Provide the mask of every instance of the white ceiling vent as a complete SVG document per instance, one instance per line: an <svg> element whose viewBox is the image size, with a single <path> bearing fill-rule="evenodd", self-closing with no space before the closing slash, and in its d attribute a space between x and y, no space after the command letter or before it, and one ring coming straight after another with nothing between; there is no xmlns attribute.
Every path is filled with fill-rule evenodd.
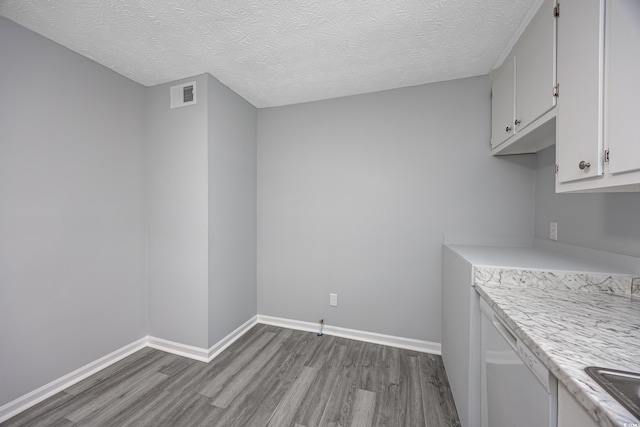
<svg viewBox="0 0 640 427"><path fill-rule="evenodd" d="M186 83L170 87L170 108L175 108L189 105L196 104L197 100L196 95L196 82L195 81Z"/></svg>

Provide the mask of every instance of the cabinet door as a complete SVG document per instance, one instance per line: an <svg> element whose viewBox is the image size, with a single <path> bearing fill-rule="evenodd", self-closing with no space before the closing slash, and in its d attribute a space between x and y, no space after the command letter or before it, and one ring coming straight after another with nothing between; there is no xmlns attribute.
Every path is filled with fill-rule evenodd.
<svg viewBox="0 0 640 427"><path fill-rule="evenodd" d="M516 132L522 129L555 106L556 100L553 94L553 88L555 84L555 17L553 11L555 0L545 0L535 16L518 42L514 50L517 62L516 75Z"/></svg>
<svg viewBox="0 0 640 427"><path fill-rule="evenodd" d="M640 139L636 129L638 118L640 95L640 0L616 0L610 2L607 12L607 72L606 102L607 109L605 113L607 117L606 128L607 141L610 152L609 172L614 174L640 170Z"/></svg>
<svg viewBox="0 0 640 427"><path fill-rule="evenodd" d="M495 148L514 134L515 79L515 58L511 56L505 60L503 65L492 74L492 138L491 142L492 148Z"/></svg>
<svg viewBox="0 0 640 427"><path fill-rule="evenodd" d="M603 174L603 134L604 36L604 0L563 0L557 25L558 37L558 70L559 96L558 103L556 148L558 167L558 179L561 183L599 176Z"/></svg>
<svg viewBox="0 0 640 427"><path fill-rule="evenodd" d="M559 383L558 386L558 427L599 427L596 422L565 387L565 386Z"/></svg>

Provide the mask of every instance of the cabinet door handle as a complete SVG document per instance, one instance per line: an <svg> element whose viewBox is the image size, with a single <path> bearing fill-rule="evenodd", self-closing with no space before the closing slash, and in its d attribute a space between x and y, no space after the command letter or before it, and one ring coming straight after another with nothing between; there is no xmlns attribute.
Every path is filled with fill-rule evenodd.
<svg viewBox="0 0 640 427"><path fill-rule="evenodd" d="M590 168L590 162L581 161L578 166L580 170L584 170Z"/></svg>
<svg viewBox="0 0 640 427"><path fill-rule="evenodd" d="M512 128L509 126L508 125L505 129L506 132L508 133L512 131Z"/></svg>
<svg viewBox="0 0 640 427"><path fill-rule="evenodd" d="M514 123L515 123L516 127L517 126L521 124L521 120L520 119L516 119Z"/></svg>

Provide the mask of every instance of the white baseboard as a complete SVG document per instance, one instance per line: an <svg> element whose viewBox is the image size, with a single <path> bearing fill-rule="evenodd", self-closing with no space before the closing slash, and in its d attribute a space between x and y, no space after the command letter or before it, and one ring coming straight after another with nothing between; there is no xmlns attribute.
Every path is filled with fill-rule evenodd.
<svg viewBox="0 0 640 427"><path fill-rule="evenodd" d="M210 362L212 360L233 343L259 322L257 320L258 316L254 316L242 325L219 341L208 349L208 358L207 362Z"/></svg>
<svg viewBox="0 0 640 427"><path fill-rule="evenodd" d="M323 330L324 334L377 344L406 349L426 353L441 355L441 344L427 341L388 335L358 330L327 325L325 324ZM311 332L318 332L320 326L316 323L261 315L257 315L257 323Z"/></svg>
<svg viewBox="0 0 640 427"><path fill-rule="evenodd" d="M180 356L189 358L204 362L208 362L208 351L207 349L184 344L163 339L151 336L147 336L147 346L155 349Z"/></svg>
<svg viewBox="0 0 640 427"><path fill-rule="evenodd" d="M208 349L182 344L150 336L146 336L74 371L12 401L0 407L0 423L35 405L61 391L94 374L133 353L147 347L194 359L208 363L243 335L257 323L257 316L254 316L242 325Z"/></svg>
<svg viewBox="0 0 640 427"><path fill-rule="evenodd" d="M151 336L144 337L82 367L0 407L0 422L4 421L111 365L116 362L145 347L149 347L208 363L258 323L311 332L318 332L318 325L314 323L262 315L256 315L208 349L178 343ZM326 325L323 329L324 334L422 352L441 355L441 345L437 343Z"/></svg>
<svg viewBox="0 0 640 427"><path fill-rule="evenodd" d="M113 364L118 361L145 347L147 343L147 337L144 337L74 371L16 399L0 407L0 423L48 398L57 393Z"/></svg>
<svg viewBox="0 0 640 427"><path fill-rule="evenodd" d="M192 346L171 341L155 337L148 336L147 346L170 353L208 363L243 335L250 329L257 324L257 315L253 317L237 328L208 349Z"/></svg>
<svg viewBox="0 0 640 427"><path fill-rule="evenodd" d="M254 316L245 322L229 334L213 345L208 349L180 343L150 336L147 339L147 346L170 353L207 363L211 362L214 358L232 344L239 338L258 323L258 316Z"/></svg>

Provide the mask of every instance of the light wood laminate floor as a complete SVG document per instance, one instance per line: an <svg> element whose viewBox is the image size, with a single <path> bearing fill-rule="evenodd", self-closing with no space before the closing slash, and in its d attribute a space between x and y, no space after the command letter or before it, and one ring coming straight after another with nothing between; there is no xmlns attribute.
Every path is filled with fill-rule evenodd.
<svg viewBox="0 0 640 427"><path fill-rule="evenodd" d="M418 426L443 427L460 426L442 362L438 356L329 336L318 337L313 333L297 331L258 324L208 364L149 348L141 350L59 393L5 422L2 426L236 426Z"/></svg>

